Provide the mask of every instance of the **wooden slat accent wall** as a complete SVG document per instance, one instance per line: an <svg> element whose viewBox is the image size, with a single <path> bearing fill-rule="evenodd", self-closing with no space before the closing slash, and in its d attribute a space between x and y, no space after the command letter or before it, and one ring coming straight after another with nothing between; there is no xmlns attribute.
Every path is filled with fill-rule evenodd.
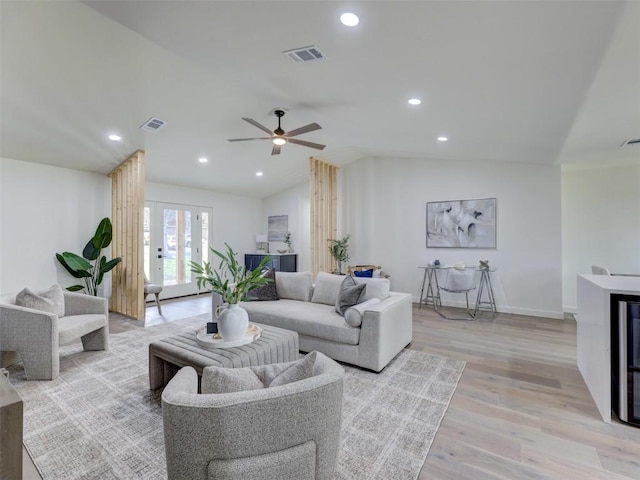
<svg viewBox="0 0 640 480"><path fill-rule="evenodd" d="M139 320L144 319L145 310L144 295L144 261L143 242L144 186L145 171L144 154L140 149L109 174L112 179L112 215L113 231L112 256L122 258L121 262L112 272L112 285L111 310Z"/></svg>
<svg viewBox="0 0 640 480"><path fill-rule="evenodd" d="M328 239L335 239L337 232L337 167L310 156L310 167L311 239L311 246L312 270L315 279L319 271L331 272L336 270L336 264L328 249Z"/></svg>

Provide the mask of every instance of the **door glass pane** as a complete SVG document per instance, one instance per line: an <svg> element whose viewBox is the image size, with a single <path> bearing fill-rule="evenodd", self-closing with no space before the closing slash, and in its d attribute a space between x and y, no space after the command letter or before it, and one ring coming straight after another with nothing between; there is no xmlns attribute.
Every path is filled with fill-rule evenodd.
<svg viewBox="0 0 640 480"><path fill-rule="evenodd" d="M209 217L208 212L201 212L202 220L202 261L204 262L209 260Z"/></svg>
<svg viewBox="0 0 640 480"><path fill-rule="evenodd" d="M189 210L177 209L164 209L163 218L164 260L164 274L163 285L173 285L191 283L191 274L188 264L191 259L191 213Z"/></svg>
<svg viewBox="0 0 640 480"><path fill-rule="evenodd" d="M144 228L143 232L144 244L144 270L146 278L149 279L151 278L150 271L150 239L151 241L150 232L150 207L144 207Z"/></svg>

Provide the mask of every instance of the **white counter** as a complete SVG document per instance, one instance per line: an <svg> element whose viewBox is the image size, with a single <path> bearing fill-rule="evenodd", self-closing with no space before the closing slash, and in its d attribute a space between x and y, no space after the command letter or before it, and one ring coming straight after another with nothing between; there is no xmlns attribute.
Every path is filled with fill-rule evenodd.
<svg viewBox="0 0 640 480"><path fill-rule="evenodd" d="M610 299L612 294L640 295L640 277L611 276L597 275L578 275L577 284L577 365L604 421L610 424L611 420L611 354L610 331Z"/></svg>

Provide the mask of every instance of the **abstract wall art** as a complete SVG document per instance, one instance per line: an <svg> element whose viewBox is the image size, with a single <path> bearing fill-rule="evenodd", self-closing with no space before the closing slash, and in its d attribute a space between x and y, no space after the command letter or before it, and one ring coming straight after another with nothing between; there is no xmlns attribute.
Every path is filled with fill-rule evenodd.
<svg viewBox="0 0 640 480"><path fill-rule="evenodd" d="M484 248L489 249L496 248L496 198L481 199L428 202L426 219L427 231L427 248L441 247L450 248Z"/></svg>
<svg viewBox="0 0 640 480"><path fill-rule="evenodd" d="M268 216L268 241L284 241L285 236L288 231L288 215L281 215L277 216Z"/></svg>

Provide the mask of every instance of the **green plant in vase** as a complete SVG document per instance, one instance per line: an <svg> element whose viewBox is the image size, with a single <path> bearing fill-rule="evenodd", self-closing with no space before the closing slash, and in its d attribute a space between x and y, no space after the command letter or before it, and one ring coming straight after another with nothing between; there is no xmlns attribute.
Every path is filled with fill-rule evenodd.
<svg viewBox="0 0 640 480"><path fill-rule="evenodd" d="M349 258L349 252L348 254L350 234L346 236L339 240L333 239L327 239L330 243L328 248L330 253L337 263L337 273L342 275L342 262L348 262Z"/></svg>
<svg viewBox="0 0 640 480"><path fill-rule="evenodd" d="M247 299L247 295L250 291L267 284L271 279L263 278L263 271L272 258L266 255L253 271L247 271L246 266L237 261L237 253L233 251L232 247L225 242L226 251L222 252L210 247L211 252L220 260L217 269L212 267L211 262L207 261L201 264L194 261L190 261L191 272L195 273L197 284L200 289L207 287L222 296L223 300L229 304L228 308L222 311L218 319L218 325L220 333L224 341L234 341L240 339L246 334L248 326L248 313L239 306L239 302Z"/></svg>
<svg viewBox="0 0 640 480"><path fill-rule="evenodd" d="M293 253L292 242L292 236L291 232L287 232L284 237L284 243L287 245L288 253Z"/></svg>

